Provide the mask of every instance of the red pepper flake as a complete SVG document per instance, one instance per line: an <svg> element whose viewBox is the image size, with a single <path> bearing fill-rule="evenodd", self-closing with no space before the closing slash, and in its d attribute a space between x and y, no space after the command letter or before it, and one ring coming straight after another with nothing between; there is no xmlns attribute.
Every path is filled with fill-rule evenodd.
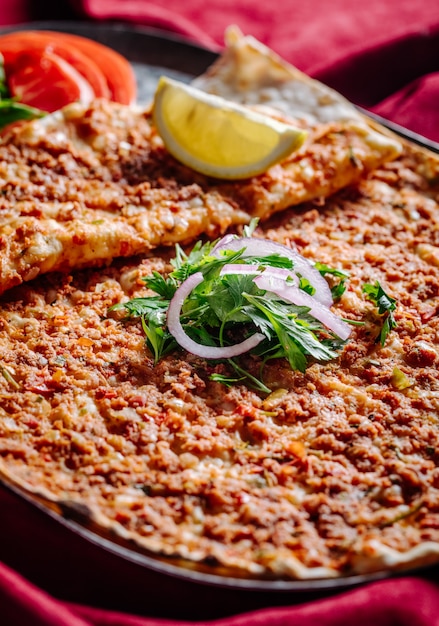
<svg viewBox="0 0 439 626"><path fill-rule="evenodd" d="M240 404L236 409L236 413L242 416L242 417L251 418L255 418L259 416L259 411L257 408L250 405Z"/></svg>
<svg viewBox="0 0 439 626"><path fill-rule="evenodd" d="M78 235L79 234L74 234L72 238L72 243L76 245L84 245L86 242L86 237L84 234Z"/></svg>
<svg viewBox="0 0 439 626"><path fill-rule="evenodd" d="M117 391L111 388L110 388L101 387L96 390L96 399L109 399L116 398L118 394L117 395Z"/></svg>
<svg viewBox="0 0 439 626"><path fill-rule="evenodd" d="M128 255L130 251L130 246L129 242L125 241L122 241L120 244L119 248L120 250L120 256L128 256Z"/></svg>

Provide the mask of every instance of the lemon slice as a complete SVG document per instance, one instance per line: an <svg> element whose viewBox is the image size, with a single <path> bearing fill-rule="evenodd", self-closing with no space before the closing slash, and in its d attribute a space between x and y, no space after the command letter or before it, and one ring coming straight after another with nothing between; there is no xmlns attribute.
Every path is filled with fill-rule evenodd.
<svg viewBox="0 0 439 626"><path fill-rule="evenodd" d="M306 136L306 131L278 121L268 116L215 95L209 94L187 84L165 77L161 77L156 90L153 106L153 121L166 147L175 158L195 170L209 176L225 179L238 179L256 175L266 171L269 167L285 158L301 146Z"/></svg>

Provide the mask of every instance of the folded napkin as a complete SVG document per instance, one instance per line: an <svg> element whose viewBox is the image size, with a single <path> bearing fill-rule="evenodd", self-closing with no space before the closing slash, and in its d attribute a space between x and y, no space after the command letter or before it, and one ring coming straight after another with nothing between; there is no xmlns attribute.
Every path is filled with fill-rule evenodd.
<svg viewBox="0 0 439 626"><path fill-rule="evenodd" d="M7 626L167 626L194 623L206 626L381 626L439 626L439 589L429 576L404 577L371 583L352 590L318 596L235 592L192 584L152 572L108 554L70 532L6 491L0 490L0 624ZM0 0L0 24L9 25L27 22L32 19L58 19L115 20L163 29L179 34L214 50L222 48L224 28L234 22L246 33L254 35L296 66L339 90L354 102L434 140L439 141L439 3L408 0L370 0L360 3L349 0L285 0L275 3L258 0L115 0L78 0L31 3L26 0Z"/></svg>

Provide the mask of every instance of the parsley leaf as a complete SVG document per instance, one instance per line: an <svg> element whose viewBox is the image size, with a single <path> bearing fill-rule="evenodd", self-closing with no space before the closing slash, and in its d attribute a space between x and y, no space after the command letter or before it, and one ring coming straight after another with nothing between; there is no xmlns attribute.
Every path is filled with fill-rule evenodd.
<svg viewBox="0 0 439 626"><path fill-rule="evenodd" d="M110 307L110 311L126 310L126 320L133 318L140 318L143 330L146 337L146 343L148 348L154 356L154 361L157 362L166 354L176 347L177 344L171 334L165 329L166 319L166 313L169 302L154 296L152 297L136 298L124 303L119 303Z"/></svg>
<svg viewBox="0 0 439 626"><path fill-rule="evenodd" d="M6 81L3 56L0 53L0 129L11 123L21 120L25 120L39 118L45 116L45 112L33 107L20 103L14 98L10 97Z"/></svg>
<svg viewBox="0 0 439 626"><path fill-rule="evenodd" d="M300 282L299 280L300 288L301 289L310 295L314 295L315 291L315 289L311 284L309 280L304 278L305 277L300 277Z"/></svg>
<svg viewBox="0 0 439 626"><path fill-rule="evenodd" d="M362 290L366 295L366 296L378 309L378 313L382 318L382 327L375 341L379 342L383 347L390 332L398 326L394 316L394 312L396 308L396 299L393 298L386 293L378 281L373 284L364 284Z"/></svg>
<svg viewBox="0 0 439 626"><path fill-rule="evenodd" d="M162 275L155 271L154 271L152 275L147 276L142 279L146 286L166 300L170 300L173 296L177 288L177 283L171 278L165 279Z"/></svg>
<svg viewBox="0 0 439 626"><path fill-rule="evenodd" d="M323 276L330 276L341 279L337 282L336 282L331 286L331 290L332 296L335 302L341 298L346 289L346 283L350 276L349 272L339 269L333 268L323 263L317 262L313 265L320 273Z"/></svg>
<svg viewBox="0 0 439 626"><path fill-rule="evenodd" d="M139 317L154 321L158 326L164 323L168 306L168 302L155 296L150 297L136 298L124 303L119 303L110 307L110 311L125 310L127 314L127 318Z"/></svg>
<svg viewBox="0 0 439 626"><path fill-rule="evenodd" d="M154 362L156 363L164 356L176 348L177 344L172 336L162 325L158 325L153 319L148 319L143 315L141 319L142 323L142 327L146 337L146 342L149 349L154 356Z"/></svg>
<svg viewBox="0 0 439 626"><path fill-rule="evenodd" d="M307 365L307 356L311 356L317 360L329 360L336 356L335 352L323 344L318 338L314 331L322 331L324 327L315 320L307 320L306 316L308 308L289 305L287 313L283 301L267 297L267 294L260 296L252 296L246 293L245 298L254 306L248 312L252 317L253 321L268 338L276 348L276 358L282 357L287 359L292 369L304 372Z"/></svg>
<svg viewBox="0 0 439 626"><path fill-rule="evenodd" d="M31 120L37 118L41 118L47 114L38 109L22 104L10 98L0 100L0 129L14 122L22 120Z"/></svg>
<svg viewBox="0 0 439 626"><path fill-rule="evenodd" d="M271 392L263 380L263 370L266 363L273 359L285 359L293 370L304 372L310 359L325 361L335 358L344 342L311 315L308 307L294 305L270 292L262 290L253 282L254 274L230 273L221 274L221 270L225 265L234 263L258 266L261 271L269 271L270 267L294 270L292 260L277 253L262 257L243 256L245 247L237 251L222 249L220 254L212 254L216 242L198 242L188 254L177 244L175 257L171 262L173 269L166 277L156 272L143 279L145 285L156 294L149 297L137 298L115 305L111 309L126 310L127 319L140 318L146 338L146 344L156 362L178 346L167 328L166 317L169 305L178 287L190 276L197 272L203 273L203 281L195 287L186 299L181 309L180 320L184 330L193 340L204 345L221 347L236 343L258 331L266 338L250 352L255 358L249 362L260 369L258 375L246 368L243 356L221 360L231 370L231 375L214 373L209 378L227 385L242 383L265 394ZM301 289L313 295L315 289L307 280L297 274ZM345 273L322 265L322 269L344 279Z"/></svg>

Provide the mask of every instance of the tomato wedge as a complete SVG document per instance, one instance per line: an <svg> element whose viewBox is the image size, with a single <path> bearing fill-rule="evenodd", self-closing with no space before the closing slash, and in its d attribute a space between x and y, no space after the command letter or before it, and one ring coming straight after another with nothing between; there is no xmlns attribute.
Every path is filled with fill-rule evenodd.
<svg viewBox="0 0 439 626"><path fill-rule="evenodd" d="M130 104L134 102L136 97L136 81L133 69L128 61L121 55L107 46L81 36L52 31L17 31L0 36L0 52L4 57L6 66L13 63L14 56L25 51L37 50L41 53L46 52L54 53L72 65L87 81L92 87L97 97L105 97L124 104Z"/></svg>
<svg viewBox="0 0 439 626"><path fill-rule="evenodd" d="M12 63L5 64L7 76L9 72L8 86L12 96L17 98L19 102L47 112L52 112L61 108L72 102L78 101L88 105L94 99L95 95L91 86L87 81L77 70L61 57L53 53L46 51L42 52L31 50L17 55Z"/></svg>
<svg viewBox="0 0 439 626"><path fill-rule="evenodd" d="M13 33L14 37L7 35L0 37L0 51L4 57L6 74L10 76L11 68L15 63L16 57L24 52L39 52L42 56L45 53L53 53L67 62L79 72L87 81L93 89L96 97L110 98L110 91L105 77L95 62L79 51L72 46L63 46L45 38L21 33L19 38L17 33Z"/></svg>
<svg viewBox="0 0 439 626"><path fill-rule="evenodd" d="M110 48L93 40L75 35L63 33L57 33L57 39L68 42L90 58L92 57L106 77L111 94L111 98L115 101L124 104L130 104L134 102L136 98L137 92L136 80L133 68L127 60L121 54Z"/></svg>

